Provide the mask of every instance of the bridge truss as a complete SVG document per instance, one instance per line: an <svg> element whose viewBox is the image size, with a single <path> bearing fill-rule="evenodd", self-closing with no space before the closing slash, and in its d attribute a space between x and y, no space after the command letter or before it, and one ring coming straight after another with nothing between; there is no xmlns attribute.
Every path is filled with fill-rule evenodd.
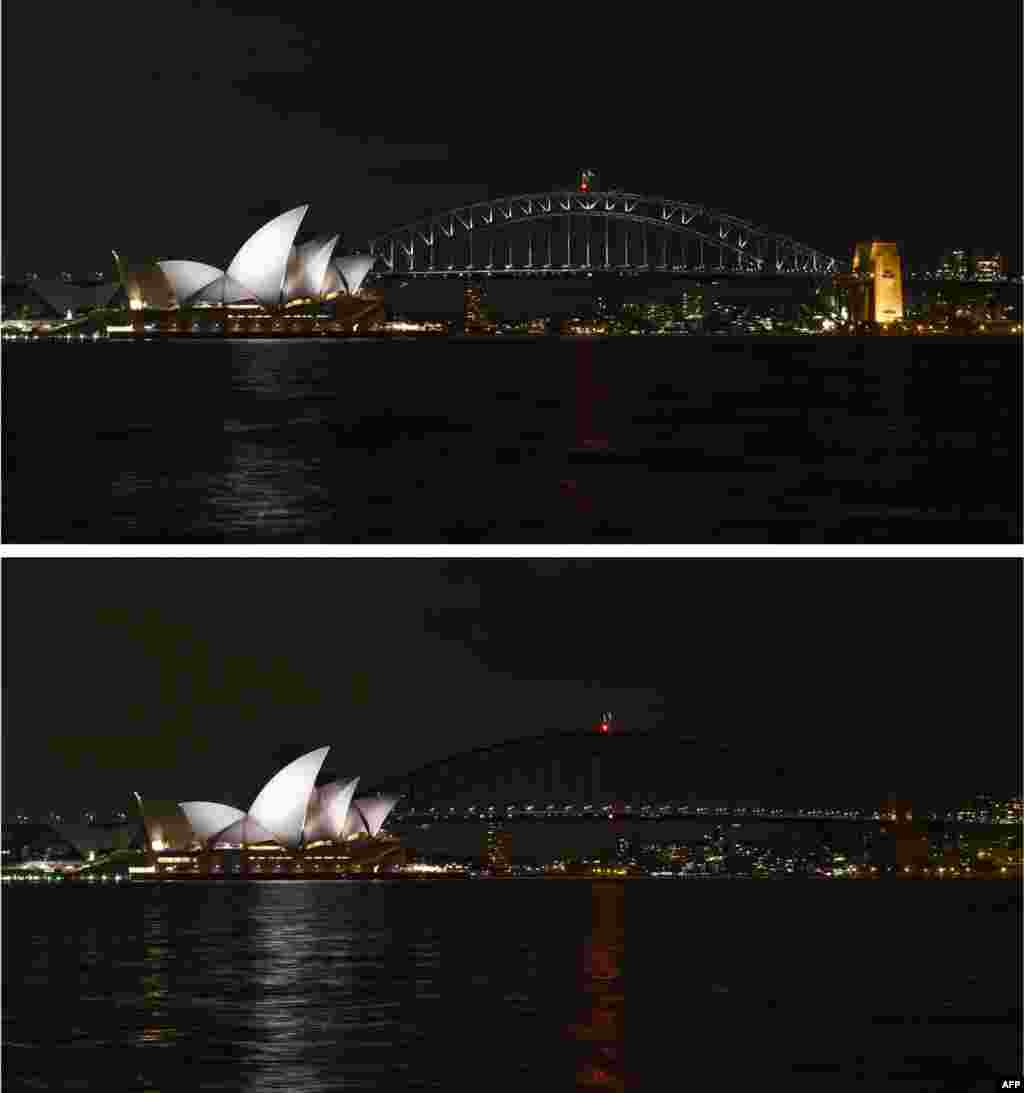
<svg viewBox="0 0 1024 1093"><path fill-rule="evenodd" d="M837 260L785 236L700 205L619 191L584 192L564 190L495 199L436 214L393 230L368 242L376 276L422 277L509 274L536 276L603 271L622 273L660 271L699 275L796 276L830 275L846 269Z"/></svg>

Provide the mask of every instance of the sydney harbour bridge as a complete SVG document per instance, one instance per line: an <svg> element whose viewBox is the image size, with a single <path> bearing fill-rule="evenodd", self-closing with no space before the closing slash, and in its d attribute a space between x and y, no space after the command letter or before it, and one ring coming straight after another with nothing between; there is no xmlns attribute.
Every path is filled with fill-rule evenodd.
<svg viewBox="0 0 1024 1093"><path fill-rule="evenodd" d="M550 277L571 275L664 273L694 277L828 277L848 270L849 265L778 232L692 202L615 190L591 188L592 172L584 172L577 187L493 199L429 215L369 240L375 279L492 276Z"/></svg>
<svg viewBox="0 0 1024 1093"><path fill-rule="evenodd" d="M750 746L740 748L668 731L628 731L599 725L593 729L549 731L476 748L434 760L404 774L384 780L366 791L398 795L395 818L411 822L557 822L563 820L608 820L614 817L642 820L717 819L877 822L877 807L887 794L867 778L856 803L822 800L828 795L813 770L766 749Z"/></svg>

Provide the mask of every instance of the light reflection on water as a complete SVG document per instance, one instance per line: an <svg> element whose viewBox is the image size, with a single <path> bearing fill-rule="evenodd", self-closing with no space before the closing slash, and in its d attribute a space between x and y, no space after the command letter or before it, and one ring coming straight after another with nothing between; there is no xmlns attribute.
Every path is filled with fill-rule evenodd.
<svg viewBox="0 0 1024 1093"><path fill-rule="evenodd" d="M589 1006L578 1023L570 1027L570 1035L582 1046L581 1057L577 1072L577 1084L586 1088L600 1088L620 1093L627 1088L625 1073L623 1012L625 999L623 969L625 883L597 883L592 885L592 931L583 946L583 993L589 1000Z"/></svg>
<svg viewBox="0 0 1024 1093"><path fill-rule="evenodd" d="M5 537L11 542L218 541L582 542L597 539L659 542L754 541L1017 541L1019 441L1012 414L1021 401L1018 347L877 339L872 345L818 339L796 347L767 339L710 344L690 338L497 344L223 341L80 347L71 368L66 346L10 346L5 349Z"/></svg>
<svg viewBox="0 0 1024 1093"><path fill-rule="evenodd" d="M961 1087L1018 1070L1020 896L997 882L926 885L692 882L454 881L419 882L136 885L119 888L52 886L4 892L6 1088L116 1090L230 1089L308 1093L340 1089L545 1090L710 1087L724 1067L749 1068L787 1090L883 1088L897 1079L900 1091Z"/></svg>
<svg viewBox="0 0 1024 1093"><path fill-rule="evenodd" d="M196 525L197 533L207 530L212 534L219 530L231 536L251 535L253 539L275 538L282 534L303 534L314 531L326 516L325 489L320 483L319 459L296 460L283 450L264 444L234 443L230 451L228 468L208 481L206 505L209 510Z"/></svg>

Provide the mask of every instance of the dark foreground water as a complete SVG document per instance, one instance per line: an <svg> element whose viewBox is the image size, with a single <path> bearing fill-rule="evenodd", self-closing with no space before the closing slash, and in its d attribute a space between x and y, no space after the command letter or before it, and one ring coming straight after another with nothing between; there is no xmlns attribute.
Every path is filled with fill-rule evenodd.
<svg viewBox="0 0 1024 1093"><path fill-rule="evenodd" d="M4 903L4 1083L6 1089L116 1090L514 1090L821 1089L989 1090L1020 1073L1020 903L1013 884L1001 882L768 882L670 880L599 884L569 881L301 883L6 889Z"/></svg>
<svg viewBox="0 0 1024 1093"><path fill-rule="evenodd" d="M274 542L1014 542L1020 536L1020 340L621 338L609 340L193 341L128 344L7 343L4 348L4 535L8 542Z"/></svg>

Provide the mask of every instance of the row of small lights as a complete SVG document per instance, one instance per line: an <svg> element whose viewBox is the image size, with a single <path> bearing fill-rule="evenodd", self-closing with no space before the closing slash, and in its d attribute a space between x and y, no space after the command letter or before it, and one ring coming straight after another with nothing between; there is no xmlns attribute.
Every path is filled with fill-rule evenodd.
<svg viewBox="0 0 1024 1093"><path fill-rule="evenodd" d="M405 872L430 874L449 873L464 873L468 871L466 866L449 864L437 865L426 863L412 863L402 867ZM0 879L7 881L55 881L64 875L57 870L46 874L26 874L8 871L3 873ZM621 867L606 867L585 863L590 873L601 875L627 875L628 870ZM127 878L122 875L93 874L84 878L90 882L119 882ZM686 871L663 871L651 871L650 876L687 876L692 874ZM943 876L947 873L957 877L961 871L955 868L937 867L934 872L938 876ZM557 862L539 869L566 871L566 864ZM820 870L820 875L833 878L843 876L842 872ZM849 866L845 871L851 875L861 871L857 866ZM905 866L902 873L909 874L915 871L912 866ZM877 873L877 866L869 866L863 872ZM927 866L920 871L925 875L931 875L931 871ZM1008 873L1008 867L1002 866L999 871L1003 874ZM972 870L967 866L962 873L971 874ZM312 866L313 871L319 871L319 866ZM166 871L175 871L175 867L171 866ZM303 871L300 865L297 870Z"/></svg>

